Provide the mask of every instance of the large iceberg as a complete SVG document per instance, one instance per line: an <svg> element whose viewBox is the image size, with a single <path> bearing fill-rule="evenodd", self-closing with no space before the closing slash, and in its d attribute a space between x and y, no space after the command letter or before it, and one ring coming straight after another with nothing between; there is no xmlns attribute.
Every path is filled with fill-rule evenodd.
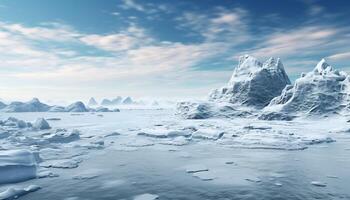
<svg viewBox="0 0 350 200"><path fill-rule="evenodd" d="M210 95L209 100L216 102L228 102L234 104L246 106L252 106L258 108L262 108L269 104L270 101L275 97L281 94L281 92L286 85L290 84L290 81L279 58L269 58L266 62L262 63L252 56L246 55L240 57L238 66L236 67L230 80L227 86L214 90Z"/></svg>
<svg viewBox="0 0 350 200"><path fill-rule="evenodd" d="M342 71L334 70L323 58L310 73L303 74L295 81L294 85L290 85L286 86L280 95L274 98L264 110L268 113L269 112L305 115L325 115L339 113L349 108L349 87L350 81L348 75Z"/></svg>
<svg viewBox="0 0 350 200"><path fill-rule="evenodd" d="M35 98L34 97L31 101L27 102L13 102L8 105L1 110L4 112L47 112L50 108L50 106L46 104L40 102L39 99Z"/></svg>

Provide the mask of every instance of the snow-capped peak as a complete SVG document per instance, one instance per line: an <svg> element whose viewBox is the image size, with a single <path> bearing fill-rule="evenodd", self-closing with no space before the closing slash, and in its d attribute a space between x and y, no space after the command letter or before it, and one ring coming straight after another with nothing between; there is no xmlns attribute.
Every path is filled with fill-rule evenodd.
<svg viewBox="0 0 350 200"><path fill-rule="evenodd" d="M332 66L329 65L324 58L316 65L316 66L314 70L315 73L320 75L324 75L329 73L329 72L333 71Z"/></svg>

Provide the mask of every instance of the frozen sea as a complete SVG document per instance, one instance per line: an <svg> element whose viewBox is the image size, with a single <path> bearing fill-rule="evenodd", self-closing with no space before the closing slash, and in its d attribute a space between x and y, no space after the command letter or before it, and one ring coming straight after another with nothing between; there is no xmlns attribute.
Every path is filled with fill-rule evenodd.
<svg viewBox="0 0 350 200"><path fill-rule="evenodd" d="M236 119L184 120L174 115L174 111L170 109L122 110L118 113L84 113L80 114L64 113L0 113L1 121L11 117L31 122L38 118L57 118L61 120L48 120L53 130L41 131L23 131L16 133L21 140L5 138L0 139L0 149L24 149L38 152L42 160L38 164L37 170L41 172L50 172L51 176L26 180L12 183L1 183L0 193L8 188L23 188L33 185L40 186L40 189L21 196L20 199L36 200L47 199L77 200L100 199L246 199L301 199L350 199L350 134L348 130L350 126L346 118L299 120L288 122L271 122L252 119ZM46 137L50 131L62 128L79 130L80 139L72 141L59 142L35 141Z"/></svg>

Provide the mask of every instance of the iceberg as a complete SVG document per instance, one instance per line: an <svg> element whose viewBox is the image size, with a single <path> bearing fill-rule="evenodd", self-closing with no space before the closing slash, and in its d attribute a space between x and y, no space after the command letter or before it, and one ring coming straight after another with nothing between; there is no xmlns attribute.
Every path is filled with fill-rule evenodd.
<svg viewBox="0 0 350 200"><path fill-rule="evenodd" d="M96 100L92 97L91 97L88 102L88 106L97 106L98 104Z"/></svg>
<svg viewBox="0 0 350 200"><path fill-rule="evenodd" d="M294 85L289 85L285 87L280 95L272 99L268 106L264 109L265 113L270 113L272 112L285 114L308 115L316 115L323 116L331 114L339 114L343 111L349 109L349 89L350 80L347 74L342 71L334 70L323 58L310 73L303 73L295 82Z"/></svg>
<svg viewBox="0 0 350 200"><path fill-rule="evenodd" d="M50 106L40 102L39 99L35 98L34 97L31 101L27 102L18 102L16 101L11 103L2 109L3 112L47 112L50 108Z"/></svg>
<svg viewBox="0 0 350 200"><path fill-rule="evenodd" d="M51 129L51 128L48 122L43 118L38 118L33 125L33 129L34 128L38 130L42 130Z"/></svg>
<svg viewBox="0 0 350 200"><path fill-rule="evenodd" d="M284 69L284 66L279 58L269 58L266 62L262 63L252 56L246 55L240 57L238 66L235 69L227 86L215 90L209 95L209 100L215 102L227 102L243 106L251 106L260 109L266 106L276 96L280 95L285 86L290 84L290 81Z"/></svg>
<svg viewBox="0 0 350 200"><path fill-rule="evenodd" d="M79 101L77 102L76 102L66 107L65 110L67 112L87 112L89 111L86 107L83 102Z"/></svg>
<svg viewBox="0 0 350 200"><path fill-rule="evenodd" d="M132 101L131 97L126 97L123 101L122 99L122 104L133 104L133 99Z"/></svg>

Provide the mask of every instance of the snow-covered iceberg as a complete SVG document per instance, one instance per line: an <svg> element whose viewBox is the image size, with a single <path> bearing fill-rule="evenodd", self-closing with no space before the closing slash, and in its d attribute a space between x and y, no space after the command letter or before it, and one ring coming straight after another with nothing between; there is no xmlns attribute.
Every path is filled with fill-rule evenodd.
<svg viewBox="0 0 350 200"><path fill-rule="evenodd" d="M281 92L290 81L279 58L269 58L266 62L262 63L252 56L246 55L240 57L238 66L234 70L233 74L227 86L214 90L210 95L209 100L216 102L228 102L234 104L246 106L252 106L258 108L262 108L269 104L270 101L275 97L281 94Z"/></svg>
<svg viewBox="0 0 350 200"><path fill-rule="evenodd" d="M290 85L286 86L280 95L271 100L268 106L264 109L265 113L275 113L305 115L317 115L319 116L340 113L349 108L349 89L350 80L347 74L342 71L334 70L323 58L310 73L303 73L295 82L294 85Z"/></svg>
<svg viewBox="0 0 350 200"><path fill-rule="evenodd" d="M240 57L238 66L234 70L233 74L228 84L224 87L215 90L210 94L207 102L181 102L177 104L177 114L188 119L203 119L213 117L244 117L251 116L253 112L260 110L266 106L275 97L281 94L283 88L290 83L290 81L279 58L269 58L266 62L262 63L252 56L246 55Z"/></svg>
<svg viewBox="0 0 350 200"><path fill-rule="evenodd" d="M38 130L42 130L51 129L51 128L48 122L43 118L38 118L35 122L33 126L33 128L37 129Z"/></svg>
<svg viewBox="0 0 350 200"><path fill-rule="evenodd" d="M89 111L86 107L83 102L79 101L77 102L76 102L66 107L65 110L67 112L87 112Z"/></svg>
<svg viewBox="0 0 350 200"><path fill-rule="evenodd" d="M18 102L16 101L11 103L2 109L3 112L47 112L50 108L50 106L46 104L40 102L39 99L35 98L28 102Z"/></svg>

